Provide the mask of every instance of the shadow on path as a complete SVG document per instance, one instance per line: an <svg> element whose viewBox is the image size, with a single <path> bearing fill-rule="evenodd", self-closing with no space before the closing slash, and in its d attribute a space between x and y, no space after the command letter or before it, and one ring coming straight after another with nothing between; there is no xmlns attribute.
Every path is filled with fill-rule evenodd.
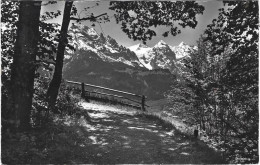
<svg viewBox="0 0 260 165"><path fill-rule="evenodd" d="M183 163L187 164L202 163L224 163L220 158L217 153L200 141L193 140L181 134L174 129L168 127L164 127L159 120L154 120L148 119L140 115L128 114L124 114L113 111L95 109L97 110L87 110L92 120L92 124L86 124L76 130L78 134L84 137L84 141L79 144L82 148L86 159L80 163L125 163L123 164L132 163L166 163L170 164Z"/></svg>

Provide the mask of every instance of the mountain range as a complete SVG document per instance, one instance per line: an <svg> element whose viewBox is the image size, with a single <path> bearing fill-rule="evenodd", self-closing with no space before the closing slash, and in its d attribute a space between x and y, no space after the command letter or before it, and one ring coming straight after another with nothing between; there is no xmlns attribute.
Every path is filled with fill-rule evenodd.
<svg viewBox="0 0 260 165"><path fill-rule="evenodd" d="M188 57L192 51L197 50L197 47L195 46L192 47L182 42L177 46L171 46L166 43L162 40L161 40L153 47L149 47L143 44L139 44L132 46L128 47L131 51L135 52L140 62L149 70L158 69L162 68L163 69L167 69L173 73L176 69L176 62L180 61L183 57Z"/></svg>
<svg viewBox="0 0 260 165"><path fill-rule="evenodd" d="M154 47L149 47L143 44L138 44L127 48L118 44L116 40L109 36L105 36L102 33L98 34L94 28L90 28L86 26L73 24L70 28L69 33L70 37L69 44L73 46L75 50L66 49L63 73L65 79L99 85L129 92L146 95L150 99L158 99L162 98L165 92L170 89L171 83L176 77L175 73L179 70L181 59L189 56L190 52L196 50L196 47L192 47L183 43L177 46L171 46L163 41L159 41Z"/></svg>

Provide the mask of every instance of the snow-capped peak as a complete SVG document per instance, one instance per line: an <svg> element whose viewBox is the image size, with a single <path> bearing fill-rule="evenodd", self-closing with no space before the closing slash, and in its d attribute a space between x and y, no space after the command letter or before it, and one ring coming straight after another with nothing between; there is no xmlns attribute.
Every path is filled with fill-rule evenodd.
<svg viewBox="0 0 260 165"><path fill-rule="evenodd" d="M148 48L148 46L144 44L140 43L138 45L139 48Z"/></svg>
<svg viewBox="0 0 260 165"><path fill-rule="evenodd" d="M74 46L75 50L76 51L72 51L68 49L66 50L69 55L65 58L70 59L72 54L79 54L83 57L85 53L81 53L85 51L87 52L91 52L89 58L102 59L103 61L110 62L117 62L123 63L130 66L134 66L145 67L139 61L138 57L133 53L132 53L124 47L119 45L115 39L109 36L105 37L103 33L98 34L96 30L94 28L90 28L87 26L85 26L73 24L69 31L69 33L72 37L71 41L70 39L70 44Z"/></svg>
<svg viewBox="0 0 260 165"><path fill-rule="evenodd" d="M176 55L176 59L180 59L186 56L189 56L190 52L196 50L196 46L190 46L184 42L182 42L177 46L172 46L170 47L173 52L175 52Z"/></svg>
<svg viewBox="0 0 260 165"><path fill-rule="evenodd" d="M150 47L148 47L148 46L141 43L134 45L127 48L131 50L131 51L135 51L134 52L142 49L145 48L145 49L148 48L150 49Z"/></svg>
<svg viewBox="0 0 260 165"><path fill-rule="evenodd" d="M182 46L186 46L187 44L182 41L179 45L181 47Z"/></svg>
<svg viewBox="0 0 260 165"><path fill-rule="evenodd" d="M139 44L136 45L134 45L127 48L131 50L131 51L135 51L139 46Z"/></svg>
<svg viewBox="0 0 260 165"><path fill-rule="evenodd" d="M167 43L162 40L161 40L153 47L156 47L167 46Z"/></svg>
<svg viewBox="0 0 260 165"><path fill-rule="evenodd" d="M165 41L161 40L157 43L160 44L164 44L165 46L166 42Z"/></svg>

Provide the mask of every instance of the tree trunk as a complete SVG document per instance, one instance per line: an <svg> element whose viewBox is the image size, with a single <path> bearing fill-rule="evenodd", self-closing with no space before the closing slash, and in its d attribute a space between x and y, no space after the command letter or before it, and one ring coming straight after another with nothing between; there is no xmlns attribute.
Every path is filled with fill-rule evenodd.
<svg viewBox="0 0 260 165"><path fill-rule="evenodd" d="M68 28L70 21L70 14L73 3L73 1L66 1L65 4L63 19L61 30L57 53L56 60L55 68L53 77L49 85L48 91L47 92L47 96L49 107L49 108L53 108L55 105L57 98L61 82L62 78L62 72L63 66L64 54L65 48L67 44L67 34Z"/></svg>
<svg viewBox="0 0 260 165"><path fill-rule="evenodd" d="M17 33L17 38L15 46L15 50L12 67L11 73L12 95L13 107L15 111L15 116L17 123L16 123L20 130L28 130L30 127L30 119L32 104L32 100L34 88L35 63L36 62L37 46L39 38L39 21L41 6L41 1L21 1L19 8L19 17Z"/></svg>

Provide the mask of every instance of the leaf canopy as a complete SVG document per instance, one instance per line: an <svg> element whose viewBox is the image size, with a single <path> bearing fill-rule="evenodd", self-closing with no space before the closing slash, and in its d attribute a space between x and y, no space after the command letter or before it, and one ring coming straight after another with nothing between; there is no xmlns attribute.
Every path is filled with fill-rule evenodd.
<svg viewBox="0 0 260 165"><path fill-rule="evenodd" d="M178 1L174 2L168 1L162 1L158 2L152 1L122 1L124 2L116 1L110 1L110 9L116 11L115 17L117 23L121 23L121 28L123 32L127 34L130 39L137 40L142 40L145 44L147 40L151 40L156 35L155 31L151 29L151 27L164 26L168 27L170 29L162 34L165 38L170 34L174 36L181 33L180 27L184 28L187 27L195 28L197 24L196 15L203 14L204 7L193 1Z"/></svg>

